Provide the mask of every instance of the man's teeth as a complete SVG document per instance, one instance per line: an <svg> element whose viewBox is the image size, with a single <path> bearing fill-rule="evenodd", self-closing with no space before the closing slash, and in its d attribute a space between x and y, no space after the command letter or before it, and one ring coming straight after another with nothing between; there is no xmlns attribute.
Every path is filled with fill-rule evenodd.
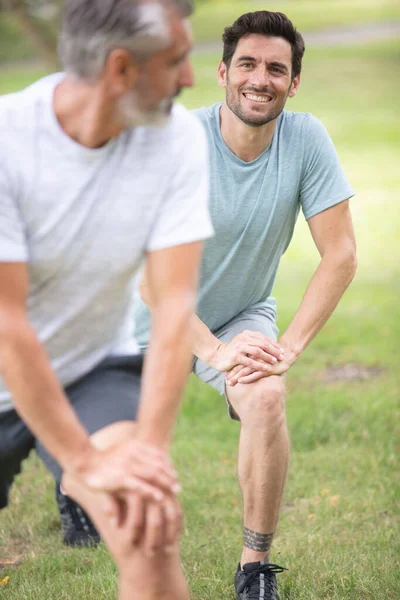
<svg viewBox="0 0 400 600"><path fill-rule="evenodd" d="M245 96L249 99L253 101L268 103L271 99L270 97L260 96L258 96L250 94L245 94Z"/></svg>

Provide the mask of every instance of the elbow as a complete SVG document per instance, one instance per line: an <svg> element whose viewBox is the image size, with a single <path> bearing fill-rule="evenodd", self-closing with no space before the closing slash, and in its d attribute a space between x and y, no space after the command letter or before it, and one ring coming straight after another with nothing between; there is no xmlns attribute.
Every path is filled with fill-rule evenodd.
<svg viewBox="0 0 400 600"><path fill-rule="evenodd" d="M347 260L346 260L348 272L349 274L349 283L353 280L356 274L358 266L358 260L356 250L355 248L348 252Z"/></svg>
<svg viewBox="0 0 400 600"><path fill-rule="evenodd" d="M355 248L349 248L341 253L338 266L340 271L342 272L347 285L351 283L355 277L358 265L357 254Z"/></svg>
<svg viewBox="0 0 400 600"><path fill-rule="evenodd" d="M346 247L337 248L325 253L322 258L322 264L325 264L331 273L335 273L343 284L345 288L351 283L355 276L358 264L356 250L352 244Z"/></svg>

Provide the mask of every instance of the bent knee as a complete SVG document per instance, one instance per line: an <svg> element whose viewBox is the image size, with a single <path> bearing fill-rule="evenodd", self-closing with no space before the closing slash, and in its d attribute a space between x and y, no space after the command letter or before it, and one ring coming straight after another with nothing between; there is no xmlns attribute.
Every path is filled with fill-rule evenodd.
<svg viewBox="0 0 400 600"><path fill-rule="evenodd" d="M249 390L243 390L243 394L239 406L240 415L242 422L249 420L256 420L259 422L268 422L285 419L285 382L283 377L277 376L264 378L252 384L248 384Z"/></svg>
<svg viewBox="0 0 400 600"><path fill-rule="evenodd" d="M126 441L135 437L137 424L132 421L120 421L111 424L96 432L90 437L93 444L97 449L102 450Z"/></svg>

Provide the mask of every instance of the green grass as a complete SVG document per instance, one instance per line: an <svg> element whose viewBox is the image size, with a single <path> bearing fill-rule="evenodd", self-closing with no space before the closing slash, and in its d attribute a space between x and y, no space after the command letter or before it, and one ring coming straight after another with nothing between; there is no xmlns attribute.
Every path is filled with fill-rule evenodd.
<svg viewBox="0 0 400 600"><path fill-rule="evenodd" d="M280 0L252 1L210 0L198 5L192 21L197 42L220 40L224 27L231 24L240 15L246 12L258 10L264 10L279 11L287 14L301 32L317 30L328 27L335 27L349 25L359 25L400 19L400 4L395 0Z"/></svg>
<svg viewBox="0 0 400 600"><path fill-rule="evenodd" d="M324 51L311 50L307 55L301 92L290 106L295 110L308 110L321 118L331 132L346 171L358 195L351 201L358 243L359 267L357 276L331 320L288 375L288 416L292 448L291 464L273 560L291 568L281 579L282 600L397 600L400 596L399 558L400 542L398 448L395 443L400 437L400 374L398 364L400 329L400 276L399 145L400 125L397 117L400 86L398 74L400 45L393 42L365 47ZM235 474L239 425L228 420L222 399L195 379L190 380L174 443L174 456L181 475L186 522L183 539L183 561L191 584L193 600L233 600L232 576L240 553L241 501ZM24 560L19 567L0 570L0 578L9 577L8 583L0 587L0 600L101 600L116 597L116 572L104 548L93 550L68 550L61 545L51 480L35 458L29 460L14 489L10 508L0 514L0 557ZM306 226L301 216L293 242L283 260L275 289L278 301L281 329L286 326L297 307L318 258ZM199 87L183 96L186 104L192 107L211 103L221 96L214 78L217 55L203 55L195 58ZM326 369L351 363L381 369L377 376L364 381L326 382ZM28 80L22 72L14 77L0 75L0 89L12 90Z"/></svg>

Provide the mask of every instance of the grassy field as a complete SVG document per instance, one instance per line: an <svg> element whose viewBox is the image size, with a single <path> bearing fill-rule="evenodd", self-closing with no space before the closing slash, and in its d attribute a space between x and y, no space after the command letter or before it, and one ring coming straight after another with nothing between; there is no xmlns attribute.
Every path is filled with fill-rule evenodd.
<svg viewBox="0 0 400 600"><path fill-rule="evenodd" d="M331 133L347 173L358 194L352 204L359 249L359 270L356 278L332 319L289 374L288 416L292 447L291 466L272 560L290 568L281 578L282 600L398 600L400 596L399 558L400 554L399 468L398 461L400 374L398 364L400 329L400 273L399 258L400 224L399 197L400 124L398 118L400 45L391 42L362 48L307 52L302 91L288 108L312 112L324 121ZM233 600L233 575L240 552L241 502L235 476L238 426L227 419L221 398L196 380L190 380L178 426L174 454L183 483L186 524L183 539L183 558L194 600ZM51 480L33 457L13 490L11 507L0 515L0 584L1 600L103 600L116 597L116 573L105 549L72 551L62 547ZM280 313L279 326L284 329L297 307L318 258L302 216L292 244L284 258L275 290ZM183 101L191 107L210 103L222 97L215 81L216 55L201 55L195 59L199 87L185 94ZM17 89L38 73L0 74L0 92Z"/></svg>

